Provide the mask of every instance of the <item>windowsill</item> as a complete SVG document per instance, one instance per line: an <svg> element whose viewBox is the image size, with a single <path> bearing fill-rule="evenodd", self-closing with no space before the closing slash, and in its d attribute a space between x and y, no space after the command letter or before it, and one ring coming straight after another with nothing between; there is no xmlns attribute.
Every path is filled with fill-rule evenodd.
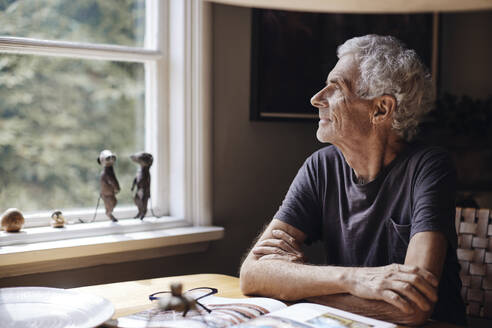
<svg viewBox="0 0 492 328"><path fill-rule="evenodd" d="M158 218L152 217L147 217L143 220L129 218L127 219L121 219L117 222L113 222L108 219L104 221L87 223L79 223L75 222L66 224L63 228L53 228L49 226L26 228L16 233L0 232L0 246L22 245L60 240L67 240L107 235L122 234L147 231L154 231L173 228L189 226L190 224L185 220L167 216Z"/></svg>
<svg viewBox="0 0 492 328"><path fill-rule="evenodd" d="M113 263L129 261L137 259L158 257L205 251L210 241L221 239L225 230L221 227L208 226L200 227L182 227L148 230L149 223L154 227L156 223L129 220L124 224L121 219L116 230L113 223L107 222L92 223L93 229L99 232L99 236L92 236L59 240L33 242L0 247L0 278L17 275L85 267L105 263ZM53 233L53 227L26 229L26 235L36 236L42 239L43 234ZM147 231L141 231L125 232L125 230L131 230L140 227L145 227ZM76 231L80 225L66 226L66 230ZM100 234L108 225L112 229L112 233ZM3 237L8 234L2 233Z"/></svg>

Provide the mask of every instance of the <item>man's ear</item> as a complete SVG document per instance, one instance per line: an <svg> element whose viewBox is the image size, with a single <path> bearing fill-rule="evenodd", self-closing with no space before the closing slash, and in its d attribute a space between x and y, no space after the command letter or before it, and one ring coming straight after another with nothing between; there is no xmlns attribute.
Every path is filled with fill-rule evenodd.
<svg viewBox="0 0 492 328"><path fill-rule="evenodd" d="M391 118L393 113L396 108L397 103L394 96L385 94L379 97L374 100L374 109L372 117L372 121L375 125L383 122Z"/></svg>

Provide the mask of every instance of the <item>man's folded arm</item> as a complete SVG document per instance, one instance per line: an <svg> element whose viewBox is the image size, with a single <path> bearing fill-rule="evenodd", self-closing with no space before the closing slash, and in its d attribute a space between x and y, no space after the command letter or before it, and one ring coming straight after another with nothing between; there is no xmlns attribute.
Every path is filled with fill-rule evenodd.
<svg viewBox="0 0 492 328"><path fill-rule="evenodd" d="M408 312L402 311L391 304L376 300L360 298L349 294L340 294L338 295L328 295L311 298L309 298L310 301L334 307L355 313L372 317L378 319L408 325L420 325L427 321L431 315L437 298L432 299L429 303L430 307L425 311L411 302L413 312ZM444 235L440 232L429 232L417 233L411 240L407 252L405 261L405 265L416 268L422 268L432 273L436 277L440 277L446 255L447 241ZM405 288L414 288L410 284Z"/></svg>
<svg viewBox="0 0 492 328"><path fill-rule="evenodd" d="M247 295L260 295L289 301L302 299L308 297L329 294L341 293L345 292L341 287L341 283L345 278L346 268L340 267L326 267L303 264L303 255L299 247L306 238L306 234L294 227L277 219L273 219L253 247L243 262L240 272L240 281L242 292Z"/></svg>
<svg viewBox="0 0 492 328"><path fill-rule="evenodd" d="M446 252L447 242L443 234L438 232L424 232L416 234L411 240L404 265L394 264L382 267L368 268L353 268L329 266L314 266L301 263L302 255L299 245L305 240L306 236L303 232L281 221L274 219L267 228L248 255L241 268L241 286L243 293L273 297L285 300L296 300L310 298L314 301L372 317L404 324L419 324L428 319L437 300L437 287Z"/></svg>

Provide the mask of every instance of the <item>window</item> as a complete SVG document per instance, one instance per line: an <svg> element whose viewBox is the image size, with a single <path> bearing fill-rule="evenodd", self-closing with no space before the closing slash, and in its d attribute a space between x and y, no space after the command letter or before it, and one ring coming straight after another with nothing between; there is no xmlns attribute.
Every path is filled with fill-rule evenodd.
<svg viewBox="0 0 492 328"><path fill-rule="evenodd" d="M25 214L28 233L23 235L0 233L0 246L52 241L69 238L79 238L190 226L210 226L210 151L209 64L210 5L198 0L92 0L83 1L55 0L31 1L8 0L0 2L0 133L0 210L16 206ZM51 211L61 208L69 222L92 219L99 192L98 176L101 169L95 160L102 149L111 149L118 156L115 169L122 191L117 195L118 203L114 213L120 224L111 224L104 214L104 206L101 201L94 224L72 224L61 232L49 227ZM143 221L130 219L137 213L130 189L137 167L127 156L142 149L155 155L152 170L151 211L162 218Z"/></svg>

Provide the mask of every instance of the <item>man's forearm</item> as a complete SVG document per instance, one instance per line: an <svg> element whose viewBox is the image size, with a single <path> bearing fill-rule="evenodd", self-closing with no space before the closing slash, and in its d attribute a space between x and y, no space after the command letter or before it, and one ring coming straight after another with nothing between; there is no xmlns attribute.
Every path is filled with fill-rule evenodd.
<svg viewBox="0 0 492 328"><path fill-rule="evenodd" d="M264 260L260 261L245 262L241 270L241 287L244 294L251 295L260 295L288 301L293 300L307 299L313 302L334 307L354 313L371 317L377 319L407 325L418 325L426 321L431 311L423 311L413 304L413 313L405 313L395 306L383 301L362 298L348 294L344 285L347 281L347 268L332 266L315 266L278 260Z"/></svg>
<svg viewBox="0 0 492 328"><path fill-rule="evenodd" d="M286 300L297 300L309 297L323 295L341 293L346 293L345 285L347 268L331 266L316 266L299 263L294 263L281 260L261 260L247 259L243 264L240 275L241 288L244 294L251 295L261 295Z"/></svg>
<svg viewBox="0 0 492 328"><path fill-rule="evenodd" d="M282 260L263 259L258 260L249 255L241 268L241 286L243 293L251 295L259 295L286 300L299 300L319 296L339 294L349 294L355 298L344 298L339 300L353 300L359 307L363 314L376 316L378 318L394 321L393 314L408 324L415 324L425 320L431 312L433 305L437 300L437 280L432 274L418 267L395 264L382 267L363 268L328 266L314 266ZM380 306L384 301L388 306ZM367 310L377 311L373 313Z"/></svg>
<svg viewBox="0 0 492 328"><path fill-rule="evenodd" d="M414 313L405 313L394 306L383 301L363 299L349 294L337 294L335 295L328 295L309 298L307 299L312 302L337 308L343 310L377 319L405 325L420 325L424 323L429 316L431 311L423 311L414 305Z"/></svg>

